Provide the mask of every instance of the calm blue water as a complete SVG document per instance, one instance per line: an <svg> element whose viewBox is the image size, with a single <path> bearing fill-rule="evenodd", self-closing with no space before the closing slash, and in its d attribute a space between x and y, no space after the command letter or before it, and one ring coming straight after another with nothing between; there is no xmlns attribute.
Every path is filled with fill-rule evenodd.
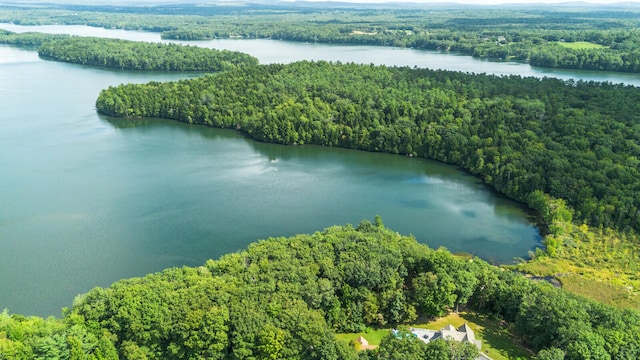
<svg viewBox="0 0 640 360"><path fill-rule="evenodd" d="M312 146L284 146L252 142L231 131L192 126L166 121L140 121L136 124L99 117L93 105L100 89L120 83L178 79L197 75L113 71L40 60L35 52L0 45L0 238L0 306L13 312L38 315L57 315L62 306L69 306L75 295L123 278L142 275L173 266L198 265L209 259L243 248L257 239L313 232L335 224L355 223L381 214L386 226L404 234L413 234L420 242L474 254L497 263L509 262L539 245L539 235L523 207L490 191L476 179L454 167L422 159ZM251 40L226 42L238 47L249 46L262 62L288 60L319 54L343 61L373 55L371 48L339 47ZM408 61L407 53L428 64L431 56L446 57L449 65L466 58L408 50L375 48L375 61ZM119 37L139 39L157 34L115 31ZM491 67L495 63L477 62Z"/></svg>

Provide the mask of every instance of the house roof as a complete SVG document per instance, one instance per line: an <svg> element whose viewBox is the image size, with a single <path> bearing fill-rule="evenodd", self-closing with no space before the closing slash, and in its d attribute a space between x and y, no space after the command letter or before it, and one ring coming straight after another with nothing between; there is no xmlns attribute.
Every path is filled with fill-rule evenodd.
<svg viewBox="0 0 640 360"><path fill-rule="evenodd" d="M443 329L440 330L455 331L456 331L456 328L450 324L446 325Z"/></svg>
<svg viewBox="0 0 640 360"><path fill-rule="evenodd" d="M457 330L466 334L466 340L473 343L475 342L475 335L472 329L465 323L464 324L460 326Z"/></svg>
<svg viewBox="0 0 640 360"><path fill-rule="evenodd" d="M481 345L480 341L476 339L473 330L465 323L456 329L455 327L450 324L438 331L419 329L410 329L412 333L419 337L423 341L427 343L434 340L441 338L445 340L454 340L460 342L469 342L475 345L480 349Z"/></svg>
<svg viewBox="0 0 640 360"><path fill-rule="evenodd" d="M362 345L368 346L368 342L364 337L360 336L355 340Z"/></svg>

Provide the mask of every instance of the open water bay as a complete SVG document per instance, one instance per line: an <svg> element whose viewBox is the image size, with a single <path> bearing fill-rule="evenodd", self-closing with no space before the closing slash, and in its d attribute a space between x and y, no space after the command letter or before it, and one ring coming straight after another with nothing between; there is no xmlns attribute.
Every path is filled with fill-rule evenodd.
<svg viewBox="0 0 640 360"><path fill-rule="evenodd" d="M142 275L174 266L195 266L263 238L312 232L336 224L354 224L381 214L386 226L434 247L445 246L455 252L467 252L498 263L511 262L514 257L523 257L540 242L539 234L523 206L497 195L476 179L458 168L423 159L314 146L284 146L253 142L232 131L154 120L126 121L103 118L96 113L94 102L101 89L122 83L177 79L198 75L114 71L41 60L36 52L0 45L0 308L29 315L58 315L62 306L70 306L74 296L97 286L107 286L118 279Z"/></svg>

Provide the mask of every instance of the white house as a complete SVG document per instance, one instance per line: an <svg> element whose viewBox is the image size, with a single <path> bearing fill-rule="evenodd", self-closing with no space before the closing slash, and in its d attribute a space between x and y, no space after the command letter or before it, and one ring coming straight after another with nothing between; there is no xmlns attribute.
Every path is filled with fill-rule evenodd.
<svg viewBox="0 0 640 360"><path fill-rule="evenodd" d="M448 325L438 331L425 329L411 328L410 331L421 340L426 343L441 338L445 340L454 340L460 342L468 342L475 345L480 351L481 347L481 342L475 338L475 335L472 329L465 323L457 329L451 325Z"/></svg>

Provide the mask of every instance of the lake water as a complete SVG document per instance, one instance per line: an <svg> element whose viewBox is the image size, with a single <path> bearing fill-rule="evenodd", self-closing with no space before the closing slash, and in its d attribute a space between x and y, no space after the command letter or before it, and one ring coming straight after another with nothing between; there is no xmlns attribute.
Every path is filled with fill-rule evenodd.
<svg viewBox="0 0 640 360"><path fill-rule="evenodd" d="M225 39L201 41L187 41L161 40L159 33L98 28L86 26L54 25L32 26L24 26L5 23L0 23L0 28L18 33L30 31L36 32L124 39L138 41L187 44L205 47L238 51L250 54L259 59L260 63L286 63L303 60L319 60L349 62L380 65L417 67L499 75L514 75L540 77L551 77L563 79L581 79L587 81L595 81L630 84L640 87L640 74L559 69L549 69L531 66L525 63L510 61L493 61L462 55L433 51L373 46L334 45L258 39L247 40L239 39Z"/></svg>
<svg viewBox="0 0 640 360"><path fill-rule="evenodd" d="M114 71L41 60L36 52L0 45L0 306L13 312L38 315L57 315L62 306L69 306L74 296L97 286L107 286L118 279L142 275L172 266L199 265L207 259L244 248L256 239L312 232L336 224L355 223L381 214L386 226L434 247L445 246L455 252L468 252L497 263L509 262L539 245L540 236L522 206L498 195L460 169L424 159L313 146L284 146L253 142L232 131L207 128L159 120L126 121L103 118L96 113L94 103L100 89L121 83L172 80L198 75L185 73L174 74ZM402 49L301 44L263 40L206 41L199 45L246 51L264 62L287 62L304 58L367 62L450 68L456 64L475 64L466 71L489 72L489 68L527 67L517 63L492 63L459 56ZM28 30L53 30L158 42L157 34L77 27L35 27Z"/></svg>

